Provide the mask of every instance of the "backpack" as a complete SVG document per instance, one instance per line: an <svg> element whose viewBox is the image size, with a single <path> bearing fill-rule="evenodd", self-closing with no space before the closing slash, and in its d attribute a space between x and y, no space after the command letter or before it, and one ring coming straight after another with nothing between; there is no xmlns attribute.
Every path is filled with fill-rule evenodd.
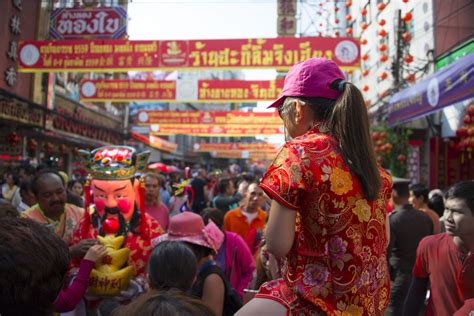
<svg viewBox="0 0 474 316"><path fill-rule="evenodd" d="M199 277L203 282L207 277L209 275L215 273L219 275L223 281L225 288L224 301L223 316L231 316L235 314L243 305L241 298L235 290L227 280L223 272L218 266L214 264L210 264L199 272Z"/></svg>

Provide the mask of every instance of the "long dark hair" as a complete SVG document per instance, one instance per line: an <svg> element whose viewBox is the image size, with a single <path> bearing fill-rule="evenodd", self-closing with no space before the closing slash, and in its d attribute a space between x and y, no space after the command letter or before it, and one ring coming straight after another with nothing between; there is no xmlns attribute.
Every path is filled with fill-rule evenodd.
<svg viewBox="0 0 474 316"><path fill-rule="evenodd" d="M309 105L313 113L314 117L324 128L328 129L334 138L339 142L339 146L343 156L350 170L359 180L366 198L369 200L375 200L378 196L381 186L381 180L376 161L372 140L370 136L370 125L367 111L363 97L359 89L349 82L345 82L341 96L336 100L317 97L290 97L286 98L283 106L288 113L289 122L294 125L295 111L293 106L288 106L293 100L298 99ZM331 84L331 88L337 90L341 80L336 80Z"/></svg>

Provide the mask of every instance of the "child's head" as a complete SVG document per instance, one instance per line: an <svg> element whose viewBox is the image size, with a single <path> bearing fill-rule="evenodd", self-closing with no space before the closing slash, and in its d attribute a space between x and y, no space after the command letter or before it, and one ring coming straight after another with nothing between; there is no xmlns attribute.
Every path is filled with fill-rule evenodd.
<svg viewBox="0 0 474 316"><path fill-rule="evenodd" d="M149 259L148 266L148 277L152 288L160 290L166 290L172 288L176 288L185 292L190 288L194 280L197 270L197 264L195 255L193 253L187 246L180 242L176 241L163 241L154 248Z"/></svg>

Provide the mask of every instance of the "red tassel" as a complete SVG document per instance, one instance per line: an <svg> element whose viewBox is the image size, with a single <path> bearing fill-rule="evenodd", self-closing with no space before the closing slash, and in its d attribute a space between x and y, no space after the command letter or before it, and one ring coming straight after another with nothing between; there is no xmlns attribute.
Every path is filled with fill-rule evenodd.
<svg viewBox="0 0 474 316"><path fill-rule="evenodd" d="M141 177L139 181L139 201L138 210L140 213L140 230L146 237L148 234L148 227L146 221L146 217L145 212L146 214L145 207L145 188L144 177Z"/></svg>
<svg viewBox="0 0 474 316"><path fill-rule="evenodd" d="M81 233L83 239L87 239L88 237L87 235L90 230L91 221L89 211L89 209L91 201L91 179L90 175L89 175L86 180L85 184L84 185L84 193L85 197L84 208L85 206L84 220Z"/></svg>

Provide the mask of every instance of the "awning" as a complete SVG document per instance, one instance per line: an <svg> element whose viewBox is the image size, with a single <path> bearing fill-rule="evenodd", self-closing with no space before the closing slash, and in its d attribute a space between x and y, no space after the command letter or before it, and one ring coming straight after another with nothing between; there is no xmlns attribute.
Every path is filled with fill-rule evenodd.
<svg viewBox="0 0 474 316"><path fill-rule="evenodd" d="M393 126L404 123L440 110L445 107L453 104L473 97L474 93L474 52L464 57L463 57L439 71L434 73L412 86L397 93L389 100L388 111L388 125Z"/></svg>

